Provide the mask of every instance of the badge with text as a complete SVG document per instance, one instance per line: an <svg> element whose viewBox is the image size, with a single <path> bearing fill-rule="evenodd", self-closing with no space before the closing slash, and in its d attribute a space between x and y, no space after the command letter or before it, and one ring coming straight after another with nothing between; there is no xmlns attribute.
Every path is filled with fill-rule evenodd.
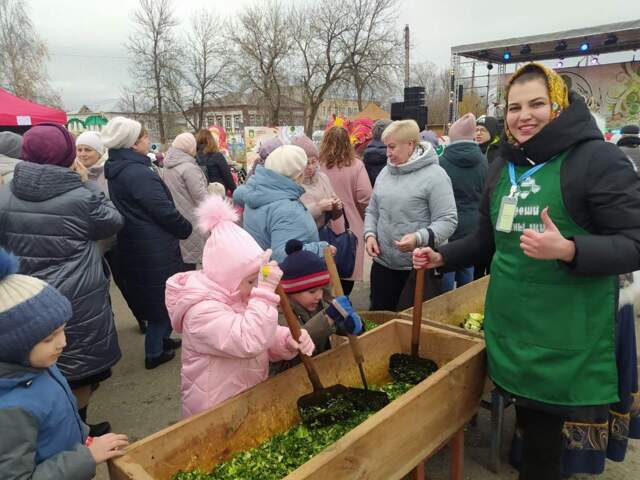
<svg viewBox="0 0 640 480"><path fill-rule="evenodd" d="M496 230L505 233L511 233L517 210L517 187L512 187L509 195L502 197L496 224Z"/></svg>

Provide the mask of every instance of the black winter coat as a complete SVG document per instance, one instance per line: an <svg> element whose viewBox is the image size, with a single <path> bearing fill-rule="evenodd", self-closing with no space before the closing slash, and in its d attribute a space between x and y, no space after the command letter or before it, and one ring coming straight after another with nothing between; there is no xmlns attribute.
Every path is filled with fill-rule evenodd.
<svg viewBox="0 0 640 480"><path fill-rule="evenodd" d="M375 184L375 181L378 175L387 164L387 159L386 146L381 140L372 140L366 148L363 155L363 161L372 186L372 188Z"/></svg>
<svg viewBox="0 0 640 480"><path fill-rule="evenodd" d="M137 309L146 321L170 322L165 304L165 283L168 278L184 269L179 244L180 239L186 239L192 233L192 226L177 210L168 189L153 169L149 158L130 149L111 149L105 167L105 176L108 182L110 196L115 205L125 219L125 226L118 234L118 247L121 258L123 275L129 292L137 305Z"/></svg>
<svg viewBox="0 0 640 480"><path fill-rule="evenodd" d="M68 380L76 382L105 372L121 358L109 295L108 269L104 262L96 241L112 237L123 225L123 218L93 182L83 183L77 173L62 167L22 162L16 166L14 177L10 185L0 188L0 244L19 257L21 273L36 277L54 286L71 301L74 314L65 327L67 346L58 361L58 366Z"/></svg>
<svg viewBox="0 0 640 480"><path fill-rule="evenodd" d="M473 141L459 141L448 146L440 158L440 165L450 177L452 184L458 216L458 224L454 233L448 240L453 241L472 233L477 222L477 214L479 202L483 191L488 169L487 159L482 153L477 143Z"/></svg>
<svg viewBox="0 0 640 480"><path fill-rule="evenodd" d="M537 164L542 163L572 147L573 151L563 162L560 174L561 189L566 209L575 222L590 233L574 237L576 252L574 260L569 264L560 261L561 267L569 269L574 275L610 275L626 273L640 269L640 182L628 159L615 145L605 142L602 135L582 98L572 92L570 98L571 104L559 117L547 125L536 135L516 148L509 144L503 136L500 156L490 167L486 186L479 208L479 219L474 233L458 241L443 246L439 249L445 260L445 270L456 269L483 259L489 259L495 250L494 231L490 216L490 200L508 159L518 165L530 165L527 158Z"/></svg>
<svg viewBox="0 0 640 480"><path fill-rule="evenodd" d="M235 190L236 186L229 166L223 154L219 152L210 153L206 154L202 152L198 152L196 159L198 164L203 170L209 183L218 182L224 185L225 189L232 192Z"/></svg>

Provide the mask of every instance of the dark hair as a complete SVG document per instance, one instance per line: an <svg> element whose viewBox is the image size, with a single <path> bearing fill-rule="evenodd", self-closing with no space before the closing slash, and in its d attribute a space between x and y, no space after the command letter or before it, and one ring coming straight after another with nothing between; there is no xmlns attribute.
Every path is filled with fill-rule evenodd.
<svg viewBox="0 0 640 480"><path fill-rule="evenodd" d="M511 87L516 84L523 84L535 80L540 80L548 87L548 80L544 71L537 65L532 63L526 65L517 71L510 80L506 87L505 98L508 105L509 94Z"/></svg>
<svg viewBox="0 0 640 480"><path fill-rule="evenodd" d="M347 130L339 126L333 126L324 134L320 149L320 163L324 164L327 168L350 166L355 158L355 151L349 137Z"/></svg>
<svg viewBox="0 0 640 480"><path fill-rule="evenodd" d="M211 132L207 129L202 129L197 132L196 138L197 148L205 154L218 152L219 150L217 143Z"/></svg>

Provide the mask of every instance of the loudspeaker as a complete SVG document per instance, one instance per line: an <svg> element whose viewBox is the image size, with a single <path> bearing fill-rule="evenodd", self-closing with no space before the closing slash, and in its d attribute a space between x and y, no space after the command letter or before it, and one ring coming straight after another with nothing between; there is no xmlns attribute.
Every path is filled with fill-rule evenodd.
<svg viewBox="0 0 640 480"><path fill-rule="evenodd" d="M404 101L405 105L421 106L425 105L425 87L406 87L404 90Z"/></svg>
<svg viewBox="0 0 640 480"><path fill-rule="evenodd" d="M404 111L404 115L403 119L411 119L415 120L419 127L421 131L426 129L426 126L428 122L428 108L425 106L405 106Z"/></svg>
<svg viewBox="0 0 640 480"><path fill-rule="evenodd" d="M404 102L394 102L396 103L391 103L391 120L402 120L404 117Z"/></svg>

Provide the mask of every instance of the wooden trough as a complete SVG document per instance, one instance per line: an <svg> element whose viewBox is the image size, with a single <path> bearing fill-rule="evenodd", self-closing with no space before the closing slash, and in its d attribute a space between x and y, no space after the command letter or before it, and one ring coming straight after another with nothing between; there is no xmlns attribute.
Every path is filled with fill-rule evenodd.
<svg viewBox="0 0 640 480"><path fill-rule="evenodd" d="M484 342L476 338L429 326L422 325L420 355L434 359L440 367L437 372L364 422L286 477L287 480L302 479L356 479L360 478L388 480L401 478L458 432L476 411L483 389L486 365ZM111 480L134 480L169 479L177 471L198 468L207 471L237 453L254 447L299 422L295 401L312 389L302 366L297 366L268 380L208 411L180 422L131 445L124 456L108 464ZM388 363L391 353L410 351L411 323L405 320L393 320L361 336L361 341L366 360L365 369L371 384L383 384L389 382ZM316 357L315 361L324 384L359 385L359 375L349 347L346 343Z"/></svg>
<svg viewBox="0 0 640 480"><path fill-rule="evenodd" d="M483 313L486 293L490 277L486 276L480 279L441 295L433 299L424 302L422 313L423 324L435 326L456 332L463 332L468 335L480 338L484 338L483 332L473 332L460 327L468 313ZM409 318L413 311L413 307L401 312L402 318ZM373 317L372 321L377 321Z"/></svg>

